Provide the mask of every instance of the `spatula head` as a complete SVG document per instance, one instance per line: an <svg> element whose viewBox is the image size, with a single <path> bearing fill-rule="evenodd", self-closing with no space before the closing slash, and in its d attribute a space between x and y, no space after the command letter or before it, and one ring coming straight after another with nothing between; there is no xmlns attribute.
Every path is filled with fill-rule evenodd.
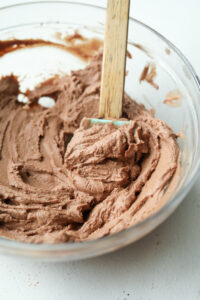
<svg viewBox="0 0 200 300"><path fill-rule="evenodd" d="M91 126L95 125L96 124L106 124L111 123L115 125L116 126L122 126L126 124L128 124L131 122L129 121L113 120L99 119L91 118L90 120Z"/></svg>

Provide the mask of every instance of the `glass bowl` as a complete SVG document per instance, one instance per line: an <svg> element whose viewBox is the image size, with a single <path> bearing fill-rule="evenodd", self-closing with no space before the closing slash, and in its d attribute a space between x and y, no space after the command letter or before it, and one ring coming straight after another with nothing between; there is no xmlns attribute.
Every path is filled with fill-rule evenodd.
<svg viewBox="0 0 200 300"><path fill-rule="evenodd" d="M200 139L199 135L200 123L200 111L199 107L200 89L200 83L194 70L188 61L177 48L159 33L137 20L130 18L128 41L128 49L133 59L127 58L127 71L125 89L128 94L138 102L143 103L149 109L155 109L155 116L163 120L172 127L175 132L182 132L181 138L177 139L181 150L180 172L177 185L165 206L146 220L121 232L92 241L88 242L57 244L53 245L45 244L25 244L0 237L0 253L11 254L56 261L61 260L72 260L86 258L110 252L136 241L151 231L167 218L181 202L194 183L199 171L200 163ZM54 39L57 32L68 33L77 30L85 36L103 39L105 16L105 9L95 6L65 1L44 1L24 3L19 1L14 5L0 8L0 39L16 38L34 38L39 36L49 40ZM37 73L46 70L48 64L50 73L63 72L68 72L72 69L82 68L84 64L71 56L67 57L63 54L54 52L53 57L45 54L47 64L39 64L42 69L29 72L32 79L37 78ZM11 64L13 69L9 71L9 63L13 58L13 54L7 54L7 63L5 57L0 59L0 68L2 72L28 72L30 60L27 53L23 55L24 62L23 67ZM158 90L146 82L139 83L141 72L147 63L156 64L157 76L154 81L160 86ZM178 90L182 97L173 105L168 105L163 102L168 92ZM37 51L31 54L36 56L33 62L37 64L39 57ZM39 52L44 57L43 52L49 49Z"/></svg>

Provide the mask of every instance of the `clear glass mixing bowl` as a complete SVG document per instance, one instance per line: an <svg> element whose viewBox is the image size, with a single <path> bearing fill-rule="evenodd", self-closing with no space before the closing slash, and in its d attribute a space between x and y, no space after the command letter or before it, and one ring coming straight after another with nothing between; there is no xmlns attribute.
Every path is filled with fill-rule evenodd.
<svg viewBox="0 0 200 300"><path fill-rule="evenodd" d="M128 43L128 49L132 56L132 60L127 58L127 66L128 74L126 78L125 91L134 99L145 104L146 108L154 108L157 117L163 120L173 128L176 133L183 130L183 135L178 140L181 150L181 168L178 183L173 194L165 206L159 211L144 221L119 233L89 242L49 245L45 244L37 245L21 243L0 237L0 253L11 254L53 260L67 260L80 259L95 256L112 251L136 241L151 231L167 218L181 202L194 183L199 171L200 161L200 139L199 135L200 123L200 109L199 105L200 93L200 85L197 75L188 61L178 49L160 34L139 21L130 18ZM39 35L46 39L54 39L56 32L70 33L77 29L83 34L92 37L103 39L105 16L105 9L89 5L80 4L67 1L44 1L24 3L20 2L16 5L8 6L0 9L0 39L4 39L16 37L21 38L33 38ZM40 74L48 65L50 73L67 72L71 69L84 67L82 62L59 54L43 55L44 64L38 64ZM14 72L29 71L30 75L37 77L37 68L31 69L29 65L30 59L25 52L22 67L10 63L14 54L7 54L7 62L0 58L0 69L6 72L11 64ZM145 65L150 62L156 64L157 74L155 81L160 87L158 91L146 82L139 83L139 77ZM169 106L163 103L167 93L173 90L179 90L181 97L176 106ZM34 62L37 67L37 53L33 53L35 57ZM66 64L65 58L71 62ZM133 43L141 45L134 47ZM8 65L1 66L1 62Z"/></svg>

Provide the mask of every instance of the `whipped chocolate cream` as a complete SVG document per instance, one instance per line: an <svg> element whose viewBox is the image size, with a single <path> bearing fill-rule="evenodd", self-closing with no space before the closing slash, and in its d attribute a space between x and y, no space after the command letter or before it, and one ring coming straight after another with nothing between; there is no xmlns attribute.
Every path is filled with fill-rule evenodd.
<svg viewBox="0 0 200 300"><path fill-rule="evenodd" d="M18 102L19 86L17 78L13 76L2 78L0 82L0 235L9 238L25 242L36 243L58 243L72 241L81 241L99 238L122 230L143 220L157 211L166 203L164 192L177 170L179 151L175 134L164 122L153 117L149 111L125 94L123 108L123 117L130 120L130 124L119 127L109 124L90 127L88 121L85 117L98 117L98 112L102 55L98 53L84 70L72 71L70 76L60 78L56 77L42 83L32 91L26 92L29 102L28 106ZM38 99L42 96L49 96L55 100L55 105L51 108L44 108L38 104Z"/></svg>

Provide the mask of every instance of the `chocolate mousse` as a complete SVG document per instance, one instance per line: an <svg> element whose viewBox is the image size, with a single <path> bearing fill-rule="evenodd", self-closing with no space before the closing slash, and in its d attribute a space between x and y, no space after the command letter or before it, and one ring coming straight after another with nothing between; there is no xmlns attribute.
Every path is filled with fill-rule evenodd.
<svg viewBox="0 0 200 300"><path fill-rule="evenodd" d="M179 156L179 148L176 141L176 137L171 128L162 121L153 117L151 113L142 105L135 102L126 94L124 95L123 112L123 118L130 120L128 125L117 127L111 124L91 126L87 118L98 116L102 54L98 53L84 70L71 71L71 75L61 77L57 76L42 83L33 90L25 93L29 100L28 104L18 102L19 88L18 78L11 76L5 77L0 80L0 235L4 237L30 243L59 243L73 241L82 241L95 239L118 232L142 221L160 209L166 202L165 192L173 177L177 170ZM38 100L43 96L51 97L56 102L52 108L45 108L39 105Z"/></svg>

